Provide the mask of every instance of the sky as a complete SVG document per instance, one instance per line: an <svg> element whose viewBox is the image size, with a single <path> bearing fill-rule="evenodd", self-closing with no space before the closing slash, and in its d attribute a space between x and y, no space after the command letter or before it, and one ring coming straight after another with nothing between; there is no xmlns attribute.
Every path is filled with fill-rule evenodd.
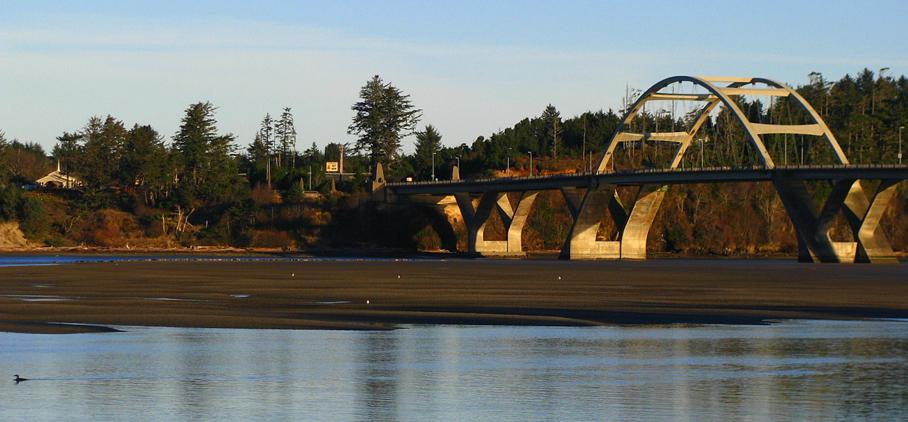
<svg viewBox="0 0 908 422"><path fill-rule="evenodd" d="M908 1L892 1L660 1L340 1L105 1L0 0L0 128L8 138L41 143L49 152L60 133L81 129L92 115L112 115L128 124L150 124L170 140L187 105L210 100L216 107L220 131L233 133L242 147L250 143L264 114L279 115L283 107L293 107L300 147L356 140L347 130L360 87L376 73L405 92L424 113L420 126L431 123L441 132L445 145L459 145L508 127L525 117L539 115L550 102L567 118L591 110L619 108L627 85L642 90L663 78L675 75L763 76L797 85L805 83L813 70L833 79L863 70L887 67L892 75L908 74ZM404 140L405 151L412 151L413 137Z"/></svg>

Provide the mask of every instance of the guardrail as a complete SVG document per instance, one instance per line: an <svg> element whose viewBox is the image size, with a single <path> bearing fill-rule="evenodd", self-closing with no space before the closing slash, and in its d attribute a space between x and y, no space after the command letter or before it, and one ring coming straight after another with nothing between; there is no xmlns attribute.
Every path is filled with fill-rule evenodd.
<svg viewBox="0 0 908 422"><path fill-rule="evenodd" d="M440 185L449 185L467 183L498 183L512 181L533 181L563 178L572 178L609 175L624 176L643 174L667 174L690 173L723 172L764 171L802 170L875 169L908 169L908 165L888 164L867 164L855 165L830 164L826 165L789 165L777 166L771 170L761 166L718 166L691 168L677 168L671 169L655 168L598 172L581 172L548 174L544 175L490 178L476 178L456 180L423 181L403 182L390 182L385 185L391 187Z"/></svg>

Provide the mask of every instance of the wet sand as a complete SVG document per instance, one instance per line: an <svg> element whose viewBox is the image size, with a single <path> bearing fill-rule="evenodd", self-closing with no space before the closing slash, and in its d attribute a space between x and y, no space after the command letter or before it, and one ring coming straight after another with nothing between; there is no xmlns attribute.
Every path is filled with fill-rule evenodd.
<svg viewBox="0 0 908 422"><path fill-rule="evenodd" d="M62 333L109 331L123 325L199 327L380 330L397 328L402 324L574 325L704 323L759 324L790 318L848 319L857 318L908 318L908 265L817 265L767 260L652 260L644 262L587 262L453 259L443 260L275 262L131 262L74 264L54 266L0 268L0 331Z"/></svg>

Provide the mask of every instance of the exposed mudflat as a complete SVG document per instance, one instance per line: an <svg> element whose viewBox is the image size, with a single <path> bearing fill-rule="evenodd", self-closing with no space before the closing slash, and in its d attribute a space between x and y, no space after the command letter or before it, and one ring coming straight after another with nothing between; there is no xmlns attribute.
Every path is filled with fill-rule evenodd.
<svg viewBox="0 0 908 422"><path fill-rule="evenodd" d="M908 318L908 265L824 265L768 260L652 260L644 262L587 262L463 259L441 260L415 260L276 262L119 262L0 268L0 330L39 333L63 333L107 331L118 325L302 329L392 329L404 324L576 325L702 323L757 324L789 318L846 319L857 318Z"/></svg>

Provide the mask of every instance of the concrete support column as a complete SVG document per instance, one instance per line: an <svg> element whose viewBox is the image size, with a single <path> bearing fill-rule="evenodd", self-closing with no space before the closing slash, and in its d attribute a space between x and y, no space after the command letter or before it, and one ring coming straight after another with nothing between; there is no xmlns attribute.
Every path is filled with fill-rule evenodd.
<svg viewBox="0 0 908 422"><path fill-rule="evenodd" d="M773 182L797 234L799 245L799 262L853 262L856 246L855 242L833 242L829 235L829 225L832 219L839 210L853 180L839 182L834 185L829 197L824 203L822 211L818 214L814 205L813 200L806 188L804 181L782 177L777 177Z"/></svg>
<svg viewBox="0 0 908 422"><path fill-rule="evenodd" d="M620 241L598 241L596 237L603 213L615 196L614 186L590 188L582 197L576 188L562 188L562 192L574 221L562 251L562 257L573 260L582 259L617 259L621 257L620 250Z"/></svg>
<svg viewBox="0 0 908 422"><path fill-rule="evenodd" d="M645 260L647 256L646 250L648 234L667 191L668 185L642 185L621 233L621 259L630 259Z"/></svg>
<svg viewBox="0 0 908 422"><path fill-rule="evenodd" d="M522 232L538 192L523 192L514 202L506 193L492 192L486 192L481 195L477 202L468 194L456 194L455 197L466 227L468 250L471 254L488 255L512 255L523 254L522 247ZM486 240L484 232L490 216L495 209L499 212L507 235L507 240Z"/></svg>
<svg viewBox="0 0 908 422"><path fill-rule="evenodd" d="M880 220L894 195L897 181L891 180L883 180L875 194L869 199L859 180L835 180L830 194L826 199L820 212L816 213L812 198L807 191L803 181L780 177L773 181L796 231L799 244L799 261L804 262L816 262L847 263L856 262L893 263L898 262L888 240L879 225ZM828 234L834 217L840 212L844 212L852 231L853 241L841 242L833 241Z"/></svg>
<svg viewBox="0 0 908 422"><path fill-rule="evenodd" d="M537 196L539 192L531 191L519 193L518 197L514 199L507 195L502 195L497 202L498 210L507 233L506 247L506 251L509 255L514 254L523 254L522 243L522 232L526 224L527 219Z"/></svg>
<svg viewBox="0 0 908 422"><path fill-rule="evenodd" d="M646 244L649 231L664 197L668 186L660 185L645 185L640 188L635 201L631 204L629 212L618 196L614 187L599 187L588 190L583 196L575 188L563 188L562 190L574 221L566 243L562 251L562 257L573 259L646 259ZM617 240L597 240L596 236L601 224L602 213L607 209L615 223L618 234Z"/></svg>
<svg viewBox="0 0 908 422"><path fill-rule="evenodd" d="M885 212L895 195L899 180L882 180L875 194L869 199L859 180L853 183L844 202L847 218L853 231L856 232L858 247L855 262L872 263L899 263L885 234L880 226L880 221Z"/></svg>
<svg viewBox="0 0 908 422"><path fill-rule="evenodd" d="M459 193L454 195L463 218L467 233L467 244L468 252L474 254L478 254L499 248L500 246L484 240L484 229L490 214L498 199L501 194L496 192L488 192L481 195L478 202L475 207L473 197L467 193Z"/></svg>

